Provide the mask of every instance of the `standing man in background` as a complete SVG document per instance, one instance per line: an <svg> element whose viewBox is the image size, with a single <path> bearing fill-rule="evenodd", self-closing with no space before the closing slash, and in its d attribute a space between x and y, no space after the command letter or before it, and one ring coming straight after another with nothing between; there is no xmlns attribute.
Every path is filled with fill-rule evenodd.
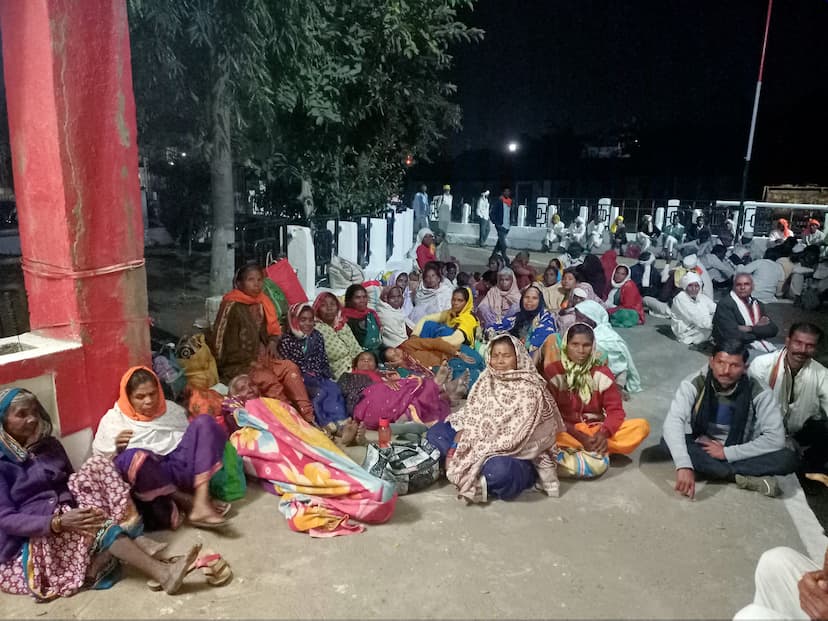
<svg viewBox="0 0 828 621"><path fill-rule="evenodd" d="M421 229L430 227L429 220L429 200L427 192L427 186L424 184L420 186L420 191L416 193L412 202L412 207L414 211L414 231L415 237Z"/></svg>
<svg viewBox="0 0 828 621"><path fill-rule="evenodd" d="M447 233L448 226L451 220L451 214L453 199L453 197L450 192L451 187L448 183L443 186L443 194L436 200L436 207L438 219L438 226L445 237Z"/></svg>
<svg viewBox="0 0 828 621"><path fill-rule="evenodd" d="M510 226L511 209L512 203L510 188L504 188L502 194L494 204L491 209L490 218L497 231L498 239L492 254L499 252L506 257L507 246L506 239Z"/></svg>
<svg viewBox="0 0 828 621"><path fill-rule="evenodd" d="M478 198L476 206L476 214L479 220L479 246L484 247L489 234L491 225L490 218L490 206L488 197L490 193L489 190L485 190Z"/></svg>

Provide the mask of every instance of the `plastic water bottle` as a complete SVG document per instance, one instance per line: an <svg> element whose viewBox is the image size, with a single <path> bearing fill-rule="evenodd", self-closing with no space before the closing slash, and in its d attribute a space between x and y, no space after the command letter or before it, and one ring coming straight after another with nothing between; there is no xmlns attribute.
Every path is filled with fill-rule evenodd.
<svg viewBox="0 0 828 621"><path fill-rule="evenodd" d="M388 418L380 418L378 430L378 448L389 448L391 441L391 431Z"/></svg>

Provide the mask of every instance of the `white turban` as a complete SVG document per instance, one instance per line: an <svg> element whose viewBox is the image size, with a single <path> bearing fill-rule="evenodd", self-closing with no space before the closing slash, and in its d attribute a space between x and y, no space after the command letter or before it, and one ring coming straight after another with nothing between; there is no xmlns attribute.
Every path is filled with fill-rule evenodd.
<svg viewBox="0 0 828 621"><path fill-rule="evenodd" d="M685 257L682 262L684 268L688 269L692 269L696 267L698 263L698 258L696 254L692 254Z"/></svg>
<svg viewBox="0 0 828 621"><path fill-rule="evenodd" d="M682 290L686 290L689 285L695 283L699 285L702 285L701 279L697 273L693 272L686 272L682 277L679 282L679 286Z"/></svg>

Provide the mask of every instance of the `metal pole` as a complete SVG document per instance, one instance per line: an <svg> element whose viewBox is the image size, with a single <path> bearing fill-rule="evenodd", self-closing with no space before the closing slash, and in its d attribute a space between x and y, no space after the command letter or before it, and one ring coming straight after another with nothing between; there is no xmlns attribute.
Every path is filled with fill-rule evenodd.
<svg viewBox="0 0 828 621"><path fill-rule="evenodd" d="M740 236L744 226L744 204L749 176L749 171L756 125L763 75L771 16L773 0L768 0L768 6L757 82L755 92L750 129L743 171L740 195L740 208L738 216L737 229L738 236Z"/></svg>

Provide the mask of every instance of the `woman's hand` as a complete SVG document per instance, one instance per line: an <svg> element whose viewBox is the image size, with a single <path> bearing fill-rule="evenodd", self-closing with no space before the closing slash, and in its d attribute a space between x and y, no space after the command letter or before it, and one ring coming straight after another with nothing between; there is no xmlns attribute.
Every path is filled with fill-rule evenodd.
<svg viewBox="0 0 828 621"><path fill-rule="evenodd" d="M270 357L274 359L282 359L281 353L279 351L279 345L281 340L281 336L272 336L269 340L267 347L267 352Z"/></svg>
<svg viewBox="0 0 828 621"><path fill-rule="evenodd" d="M398 380L392 379L393 378L388 378L385 382L386 386L395 391L398 391L400 388Z"/></svg>
<svg viewBox="0 0 828 621"><path fill-rule="evenodd" d="M60 526L59 531L79 531L91 533L97 532L104 524L106 520L104 512L98 508L91 507L89 508L82 508L72 509L55 517L59 520ZM55 518L52 519L54 524Z"/></svg>
<svg viewBox="0 0 828 621"><path fill-rule="evenodd" d="M126 430L119 432L115 439L115 443L116 451L119 453L123 452L127 447L130 440L135 433L131 430Z"/></svg>
<svg viewBox="0 0 828 621"><path fill-rule="evenodd" d="M460 360L467 364L474 364L475 362L474 358L467 354L460 352L456 355Z"/></svg>

